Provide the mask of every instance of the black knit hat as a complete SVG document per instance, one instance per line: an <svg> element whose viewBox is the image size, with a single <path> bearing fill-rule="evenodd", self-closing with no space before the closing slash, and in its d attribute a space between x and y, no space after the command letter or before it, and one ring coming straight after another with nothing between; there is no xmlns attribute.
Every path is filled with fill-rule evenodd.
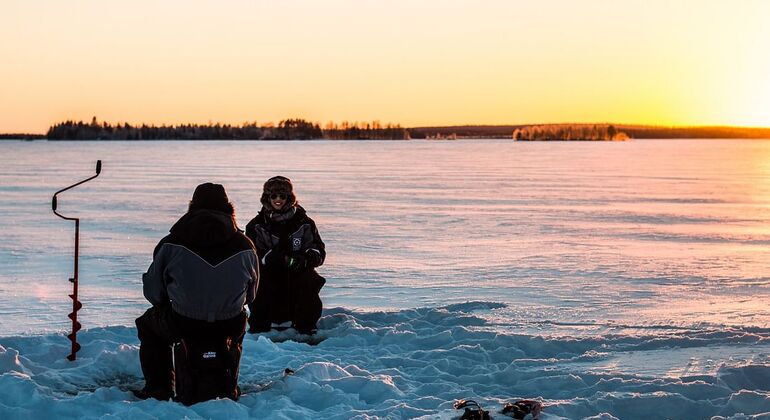
<svg viewBox="0 0 770 420"><path fill-rule="evenodd" d="M228 198L224 188L221 184L205 183L197 186L189 205L189 211L201 209L206 209L220 211L232 215L234 214L234 209Z"/></svg>
<svg viewBox="0 0 770 420"><path fill-rule="evenodd" d="M288 208L296 205L297 199L293 191L293 186L290 179L282 176L275 176L264 182L263 191L260 201L266 208L270 208L270 202L269 195L276 193L281 193L287 195L287 201L284 208Z"/></svg>

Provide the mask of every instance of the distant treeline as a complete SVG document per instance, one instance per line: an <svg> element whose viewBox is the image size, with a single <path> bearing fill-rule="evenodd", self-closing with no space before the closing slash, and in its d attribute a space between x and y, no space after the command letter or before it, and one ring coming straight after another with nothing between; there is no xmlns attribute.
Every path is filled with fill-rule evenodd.
<svg viewBox="0 0 770 420"><path fill-rule="evenodd" d="M280 121L277 125L270 123L259 125L255 122L238 126L222 124L145 125L132 125L128 123L113 124L99 121L94 117L90 123L79 121L68 121L51 126L45 135L33 134L0 134L0 139L103 140L154 140L158 139L201 140L209 139L238 140L285 140L326 139L357 140L361 139L384 140L418 139L491 138L527 140L573 140L582 139L589 140L622 139L623 135L638 139L770 139L770 128L755 128L722 126L672 127L614 124L549 124L527 125L476 125L404 128L397 124L382 124L378 121L360 123L356 122L328 123L322 128L318 124L301 119L291 119Z"/></svg>
<svg viewBox="0 0 770 420"><path fill-rule="evenodd" d="M261 125L254 123L246 123L240 126L219 123L206 125L190 124L168 126L140 125L100 122L94 117L90 123L79 121L68 121L51 126L45 137L51 140L219 140L298 140L321 139L342 139L346 140L361 139L401 140L408 138L408 132L400 126L389 124L382 126L377 120L371 123L345 122L339 125L331 122L322 130L318 124L301 119L289 119L281 121L276 125L269 123Z"/></svg>
<svg viewBox="0 0 770 420"><path fill-rule="evenodd" d="M441 137L446 138L454 135L459 138L511 138L511 134L515 129L526 127L526 125L481 125L479 126L467 125L461 126L422 127L409 128L410 136L415 139L430 138L437 138Z"/></svg>
<svg viewBox="0 0 770 420"><path fill-rule="evenodd" d="M550 124L548 125L539 125L522 127L514 130L512 134L513 139L519 141L563 140L564 141L621 141L628 140L628 136L625 132L619 131L615 126L611 125L581 124Z"/></svg>
<svg viewBox="0 0 770 420"><path fill-rule="evenodd" d="M770 139L770 128L731 127L725 126L677 127L648 126L619 124L614 124L615 129L619 132L625 133L629 138L644 139L672 139L691 138L714 139ZM446 137L454 135L459 138L512 138L514 132L532 127L563 126L580 126L585 124L540 124L538 125L501 125L426 127L417 127L409 129L412 138L421 138L441 136ZM598 125L609 126L609 124L596 124Z"/></svg>
<svg viewBox="0 0 770 420"><path fill-rule="evenodd" d="M633 138L644 139L666 139L670 138L674 139L678 138L703 139L770 139L770 128L731 127L727 126L676 127L636 126L627 125L617 127Z"/></svg>
<svg viewBox="0 0 770 420"><path fill-rule="evenodd" d="M519 140L625 140L629 137L625 131L611 124L540 124L538 125L511 125L489 126L461 126L439 127L423 127L411 128L410 132L413 138L503 138Z"/></svg>
<svg viewBox="0 0 770 420"><path fill-rule="evenodd" d="M324 138L332 139L353 140L402 140L411 138L408 130L398 125L394 125L389 123L383 126L379 121L375 121L368 123L349 122L345 121L339 124L333 122L327 123L322 131Z"/></svg>
<svg viewBox="0 0 770 420"><path fill-rule="evenodd" d="M0 134L0 140L30 140L45 139L46 137L45 135L37 134L15 133L10 133L8 134Z"/></svg>

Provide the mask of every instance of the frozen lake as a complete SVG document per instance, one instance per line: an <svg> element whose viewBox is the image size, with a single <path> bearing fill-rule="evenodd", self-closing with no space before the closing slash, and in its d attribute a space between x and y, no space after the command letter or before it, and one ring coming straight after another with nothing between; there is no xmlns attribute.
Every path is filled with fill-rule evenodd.
<svg viewBox="0 0 770 420"><path fill-rule="evenodd" d="M385 328L390 319L419 336L424 326L433 334L452 328L439 315L459 308L473 313L471 322L462 317L456 322L478 333L551 340L569 355L569 371L626 380L641 378L645 388L633 392L676 392L654 381L695 377L715 382L731 368L768 373L770 326L770 141L635 141L616 143L516 142L495 140L364 142L324 141L264 142L0 142L0 268L0 338L0 346L17 348L47 342L67 330L74 225L54 216L49 205L54 191L91 175L97 158L103 160L103 172L96 180L60 195L59 212L81 217L80 318L84 328L130 326L148 305L142 296L141 275L150 263L153 247L185 209L196 184L207 181L224 183L242 228L258 210L263 180L278 174L292 178L300 202L314 219L327 246L328 257L320 272L328 281L322 292L329 330L337 331L336 312L350 313L362 326L368 320ZM707 392L717 409L699 402L685 412L703 415L770 412L767 379L718 395ZM574 419L613 410L598 408L596 392L621 392L615 386L587 393L543 392L535 385L492 388L497 399L507 389L566 402L558 414ZM565 356L545 345L534 352L510 353L508 363L521 357L542 373L546 362L530 362ZM498 363L493 345L476 336L487 358L481 364ZM745 387L757 394L744 405L727 403ZM372 404L373 416L394 414ZM679 400L663 398L663 407L680 406ZM690 387L686 398L697 401L699 392ZM432 414L403 411L402 417ZM424 352L441 344L417 346ZM427 391L414 393L413 399L424 398ZM347 354L329 350L338 359ZM741 370L736 376L756 377Z"/></svg>
<svg viewBox="0 0 770 420"><path fill-rule="evenodd" d="M0 236L0 329L4 334L37 333L66 328L73 242L73 224L54 217L49 207L52 192L91 174L96 160L103 159L104 171L98 179L60 196L60 212L81 216L81 288L84 326L130 325L146 303L141 294L141 274L150 263L153 247L185 209L196 184L209 181L225 184L242 228L258 210L261 185L270 176L281 173L293 179L301 202L317 221L330 253L322 272L329 280L322 294L327 307L383 309L435 306L472 300L501 301L511 306L504 316L515 323L585 323L595 325L690 325L706 323L767 327L770 321L770 141L635 141L623 143L514 143L506 141L406 142L317 142L0 142L0 209L5 218Z"/></svg>

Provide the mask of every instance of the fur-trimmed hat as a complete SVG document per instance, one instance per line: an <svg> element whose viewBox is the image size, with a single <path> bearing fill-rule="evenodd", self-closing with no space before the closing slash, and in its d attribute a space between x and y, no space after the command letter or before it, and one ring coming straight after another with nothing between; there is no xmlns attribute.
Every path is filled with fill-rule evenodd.
<svg viewBox="0 0 770 420"><path fill-rule="evenodd" d="M286 204L283 208L288 208L297 204L297 199L293 191L293 186L290 179L282 176L275 176L264 182L263 191L260 201L266 208L270 208L270 195L276 193L286 194L287 196Z"/></svg>
<svg viewBox="0 0 770 420"><path fill-rule="evenodd" d="M197 186L189 205L188 211L203 209L207 209L219 211L232 215L234 214L234 206L230 203L224 188L221 184L208 183L204 183Z"/></svg>

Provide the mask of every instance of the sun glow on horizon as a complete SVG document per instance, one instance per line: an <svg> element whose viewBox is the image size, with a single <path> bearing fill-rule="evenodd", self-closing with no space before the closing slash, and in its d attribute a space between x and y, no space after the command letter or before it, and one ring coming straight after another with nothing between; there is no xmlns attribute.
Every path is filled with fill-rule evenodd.
<svg viewBox="0 0 770 420"><path fill-rule="evenodd" d="M381 3L343 1L270 3L235 0L218 3L174 0L160 3L143 0L124 5L87 0L70 5L49 0L4 1L0 25L0 57L0 132L44 132L51 124L70 119L159 124L269 122L298 116L318 123L376 120L410 126L473 124L574 123L604 122L674 126L715 125L770 126L770 60L762 45L770 36L770 2L713 0L591 1L548 0L540 2L397 1Z"/></svg>

